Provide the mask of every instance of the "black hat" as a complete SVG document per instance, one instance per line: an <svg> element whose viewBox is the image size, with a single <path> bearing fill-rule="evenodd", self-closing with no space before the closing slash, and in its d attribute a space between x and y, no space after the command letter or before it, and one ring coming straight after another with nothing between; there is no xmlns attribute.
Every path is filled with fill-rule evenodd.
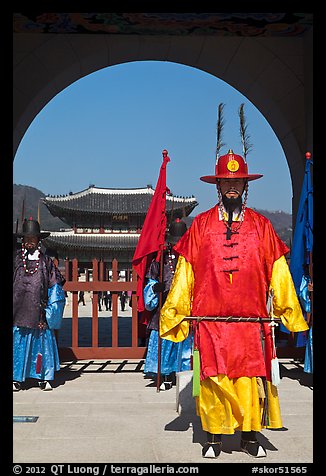
<svg viewBox="0 0 326 476"><path fill-rule="evenodd" d="M187 230L187 226L186 226L185 222L184 222L178 218L170 225L168 234L167 235L167 242L168 242L172 244L176 244L183 235Z"/></svg>
<svg viewBox="0 0 326 476"><path fill-rule="evenodd" d="M22 226L22 232L20 233L16 233L17 237L36 236L41 240L49 236L50 236L50 232L41 232L39 222L30 218L29 220L25 219Z"/></svg>

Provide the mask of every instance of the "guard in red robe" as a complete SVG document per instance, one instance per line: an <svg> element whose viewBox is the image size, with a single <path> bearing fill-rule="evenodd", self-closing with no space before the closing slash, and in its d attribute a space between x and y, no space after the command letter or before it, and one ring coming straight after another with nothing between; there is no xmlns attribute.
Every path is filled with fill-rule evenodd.
<svg viewBox="0 0 326 476"><path fill-rule="evenodd" d="M232 434L236 431L241 431L241 450L254 457L266 456L266 452L255 435L263 428L283 428L277 390L278 383L277 379L275 349L270 321L262 321L261 318L278 317L292 333L308 329L304 319L285 257L289 250L278 236L267 218L246 206L248 191L248 182L260 178L261 174L249 174L247 164L243 158L231 150L217 160L215 175L201 177L202 181L216 185L218 194L218 204L209 210L196 216L191 226L174 248L180 255L171 288L161 312L160 323L160 333L162 337L177 342L186 338L189 332L188 315L199 318L193 322L195 349L199 352L200 370L200 385L196 400L197 412L200 416L203 430L207 432L207 441L202 450L203 457L218 457L222 448L222 434ZM225 320L209 320L208 317L219 317ZM245 322L245 318L251 318L251 322Z"/></svg>

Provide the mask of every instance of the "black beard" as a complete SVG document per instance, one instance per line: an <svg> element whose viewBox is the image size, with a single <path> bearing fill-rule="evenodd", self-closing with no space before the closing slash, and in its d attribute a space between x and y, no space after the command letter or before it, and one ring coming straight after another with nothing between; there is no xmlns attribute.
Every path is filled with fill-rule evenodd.
<svg viewBox="0 0 326 476"><path fill-rule="evenodd" d="M26 248L25 246L25 250L28 252L26 253L31 255L36 251L37 247L30 247Z"/></svg>
<svg viewBox="0 0 326 476"><path fill-rule="evenodd" d="M232 212L236 209L241 209L242 203L242 198L243 197L239 196L235 198L233 197L229 198L224 195L223 197L222 195L222 201L225 208L228 213L234 213Z"/></svg>

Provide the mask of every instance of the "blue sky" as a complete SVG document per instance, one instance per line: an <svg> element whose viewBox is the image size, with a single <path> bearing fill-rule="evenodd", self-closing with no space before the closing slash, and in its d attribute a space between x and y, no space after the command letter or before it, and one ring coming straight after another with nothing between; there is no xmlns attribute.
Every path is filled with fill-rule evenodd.
<svg viewBox="0 0 326 476"><path fill-rule="evenodd" d="M213 174L215 166L217 107L220 102L225 103L223 139L225 146L220 153L226 153L230 147L236 153L242 154L238 110L241 103L245 103L245 112L250 138L253 148L247 157L249 172L264 174L263 178L249 183L248 206L272 211L281 210L291 214L292 189L289 168L282 148L270 125L254 105L230 85L207 73L194 68L170 62L144 61L123 64L106 68L80 79L53 98L36 117L25 134L15 156L13 172L14 183L32 186L47 194L66 194L83 190L93 183L96 187L121 188L140 188L150 184L155 188L162 160L162 149L167 148L171 161L167 167L167 185L173 194L181 196L195 196L199 203L192 215L199 213L215 205L217 196L215 187L199 180L199 176Z"/></svg>

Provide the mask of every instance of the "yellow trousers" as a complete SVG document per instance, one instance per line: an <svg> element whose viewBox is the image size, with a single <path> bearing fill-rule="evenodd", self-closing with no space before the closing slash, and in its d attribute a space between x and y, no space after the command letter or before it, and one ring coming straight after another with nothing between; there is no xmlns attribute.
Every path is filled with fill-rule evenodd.
<svg viewBox="0 0 326 476"><path fill-rule="evenodd" d="M224 375L220 374L216 376L204 379L200 384L200 393L196 400L196 404L197 414L200 416L203 430L213 434L233 434L235 430L248 431L259 431L263 428L282 428L282 423L277 388L270 383L272 382L267 382L267 392L264 392L261 378L251 377L242 377L231 379ZM267 393L267 415L266 424L262 425L262 418Z"/></svg>

